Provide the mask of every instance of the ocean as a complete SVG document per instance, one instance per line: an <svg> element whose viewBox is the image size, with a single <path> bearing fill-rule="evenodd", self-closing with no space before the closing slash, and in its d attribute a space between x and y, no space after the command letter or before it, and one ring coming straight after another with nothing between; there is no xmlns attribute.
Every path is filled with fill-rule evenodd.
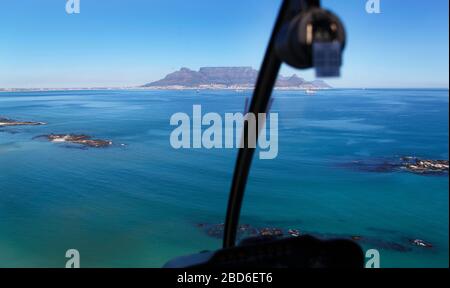
<svg viewBox="0 0 450 288"><path fill-rule="evenodd" d="M173 257L220 248L220 235L210 235L205 227L223 224L237 149L172 149L169 140L173 128L168 120L176 112L192 113L192 105L201 104L204 112L244 112L245 100L252 95L247 91L177 91L99 90L94 91L8 92L0 93L0 116L18 120L47 122L45 126L0 127L0 267L65 267L67 249L78 249L82 267L160 267ZM449 90L324 90L310 96L301 91L275 91L272 111L279 114L279 139L278 158L271 160L254 159L243 207L241 222L258 228L269 227L292 229L326 238L360 236L363 249L379 249L382 267L449 267L449 175L419 175L403 171L370 171L354 164L360 162L385 163L406 155L429 159L448 159L449 107ZM95 138L113 140L112 147L82 149L78 146L45 141L34 137L52 133L70 133L91 135ZM416 247L409 242L413 239L422 239L432 244L432 248Z"/></svg>

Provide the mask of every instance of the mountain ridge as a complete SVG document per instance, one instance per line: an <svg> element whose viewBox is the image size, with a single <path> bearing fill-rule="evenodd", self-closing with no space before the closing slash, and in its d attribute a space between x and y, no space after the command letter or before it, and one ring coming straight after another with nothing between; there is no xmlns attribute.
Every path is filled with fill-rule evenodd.
<svg viewBox="0 0 450 288"><path fill-rule="evenodd" d="M257 79L258 71L250 67L242 66L244 67L202 67L197 71L184 67L179 70L166 75L163 79L145 84L141 88L166 88L170 87L201 88L253 88ZM294 74L290 76L285 76L279 75L275 88L315 89L327 89L332 87L321 80L308 81Z"/></svg>

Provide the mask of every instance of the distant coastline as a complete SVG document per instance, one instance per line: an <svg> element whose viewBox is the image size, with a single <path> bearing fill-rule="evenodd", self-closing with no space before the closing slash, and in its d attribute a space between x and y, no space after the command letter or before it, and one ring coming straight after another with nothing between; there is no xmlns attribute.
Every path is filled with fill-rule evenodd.
<svg viewBox="0 0 450 288"><path fill-rule="evenodd" d="M255 87L185 87L181 86L147 87L141 87L137 86L135 87L89 87L67 88L0 88L0 93L10 93L33 92L47 92L70 91L103 91L121 90L128 91L132 90L153 91L174 91L205 90L218 90L216 91L225 90L223 91L235 90L252 91ZM372 87L368 88L356 87L339 87L341 88L332 87L330 88L317 88L314 90L445 90L448 92L449 88L443 87L425 88L421 87L413 88L408 87L404 88L400 87L396 88L392 88L388 87L384 88ZM308 90L307 88L289 87L276 87L273 89L280 91L303 91Z"/></svg>
<svg viewBox="0 0 450 288"><path fill-rule="evenodd" d="M187 68L183 68L167 75L162 79L142 85L109 87L105 86L95 87L80 87L40 88L0 88L0 93L5 92L13 93L16 92L41 92L64 91L123 90L146 90L150 91L165 90L172 90L176 91L189 90L223 90L250 91L254 90L259 72L251 67L203 67L196 71ZM435 87L431 88L417 87L345 87L335 88L322 80L316 80L308 81L294 74L290 76L279 75L274 90L293 91L322 90L378 90L382 89L401 90L449 90L449 87Z"/></svg>
<svg viewBox="0 0 450 288"><path fill-rule="evenodd" d="M100 91L105 90L105 91L116 90L133 90L152 91L156 91L160 90L167 91L173 90L177 91L190 90L218 90L216 91L225 90L237 90L250 91L254 90L254 87L240 87L242 86L228 87L213 86L207 87L196 87L174 86L167 86L141 87L137 86L137 87L91 87L87 88L83 87L77 88L0 88L0 93L28 92L44 92L67 91L92 91L96 90ZM275 87L274 90L291 91L303 91L308 90L308 88L290 87ZM335 90L335 88L315 88L315 90ZM348 89L354 89L353 87Z"/></svg>
<svg viewBox="0 0 450 288"><path fill-rule="evenodd" d="M251 67L201 67L198 72L187 68L183 68L167 75L163 79L142 85L122 87L94 87L72 88L0 88L0 92L23 92L56 91L72 91L95 90L190 90L253 90L256 82L257 78L259 72ZM322 80L307 81L295 75L288 76L279 75L275 88L278 90L310 90L331 89L332 87Z"/></svg>

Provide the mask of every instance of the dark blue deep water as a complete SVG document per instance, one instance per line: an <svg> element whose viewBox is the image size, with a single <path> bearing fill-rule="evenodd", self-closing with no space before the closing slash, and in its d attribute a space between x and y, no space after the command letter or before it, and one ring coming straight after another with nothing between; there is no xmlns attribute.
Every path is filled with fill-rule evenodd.
<svg viewBox="0 0 450 288"><path fill-rule="evenodd" d="M236 150L174 150L169 144L169 136L173 128L169 124L170 115L177 112L192 113L192 104L202 104L203 112L242 112L248 92L216 91L120 91L21 92L0 94L0 115L14 119L48 122L47 126L35 126L0 128L0 267L65 267L65 250L75 248L81 252L81 267L159 267L172 257L220 247L221 242L196 226L200 223L217 224L223 222L236 154ZM400 171L372 172L352 166L353 161L381 162L394 160L401 156L414 156L433 159L448 159L448 116L449 90L328 90L310 96L302 92L276 91L272 111L279 113L279 155L274 161L255 158L243 209L242 222L257 227L294 228L323 237L363 236L363 249L380 249L382 267L449 267L449 206L448 175L426 176ZM104 149L84 149L33 139L37 135L49 133L81 133L112 140L117 145ZM408 241L418 238L434 244L430 250L413 246Z"/></svg>

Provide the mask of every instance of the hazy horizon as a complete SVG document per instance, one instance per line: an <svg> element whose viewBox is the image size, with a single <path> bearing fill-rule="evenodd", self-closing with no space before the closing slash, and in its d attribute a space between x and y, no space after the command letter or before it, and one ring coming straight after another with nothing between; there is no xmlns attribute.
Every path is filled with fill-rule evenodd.
<svg viewBox="0 0 450 288"><path fill-rule="evenodd" d="M160 90L160 88L148 87L141 87L144 85L156 81L163 79L167 75L163 75L160 79L155 79L151 81L145 83L141 83L136 85L129 85L95 86L72 86L74 87L56 85L51 87L0 87L0 91L2 89L8 90L7 89L27 90L40 89L44 90L71 89L71 90L82 89L92 90L99 89L133 89L135 88L151 90ZM331 89L430 89L445 90L449 90L448 84L446 87L442 86L430 87L413 86L405 87L398 86L374 87L351 86L347 87L336 87L332 86ZM291 76L296 75L302 78L307 81L322 80L328 83L333 82L328 78L319 78L313 77L309 79L302 77L301 73L297 73L300 71L291 70L292 74L282 74L281 72L279 76ZM251 67L252 69L256 69L255 67L247 66L222 66L219 68L230 67ZM188 67L180 66L180 68L169 73L177 71L183 68L187 68L191 70L199 71ZM213 66L204 66L207 67L211 67L218 68ZM170 88L166 89L170 91Z"/></svg>

